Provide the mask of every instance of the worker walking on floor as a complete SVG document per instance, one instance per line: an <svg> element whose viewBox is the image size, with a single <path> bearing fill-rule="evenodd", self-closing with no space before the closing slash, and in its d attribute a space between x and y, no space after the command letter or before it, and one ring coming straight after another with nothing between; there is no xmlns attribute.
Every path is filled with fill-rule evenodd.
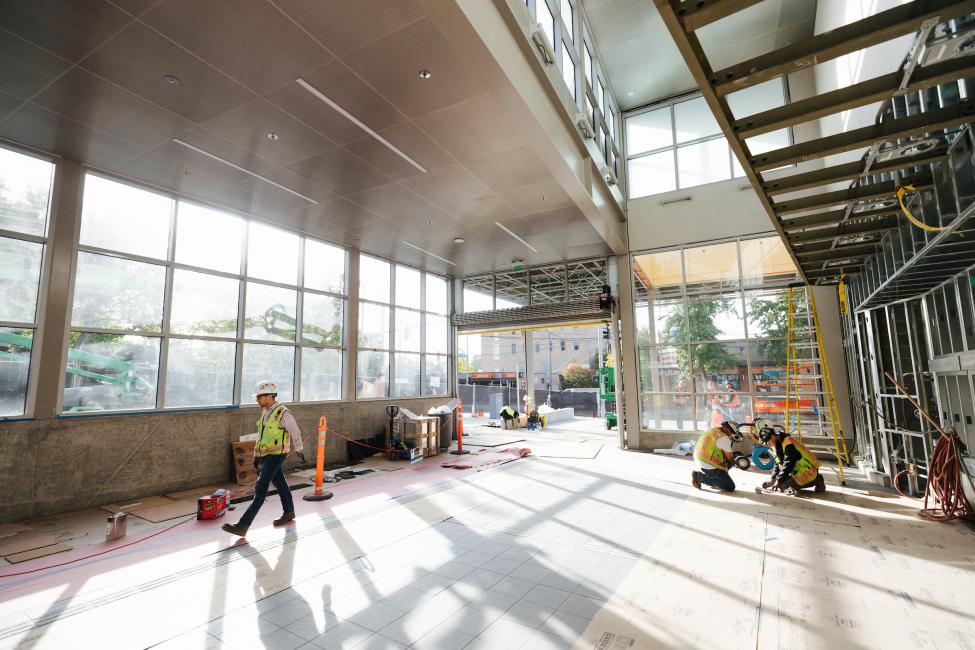
<svg viewBox="0 0 975 650"><path fill-rule="evenodd" d="M763 489L771 489L793 494L801 489L812 488L818 493L825 492L826 488L825 482L818 470L820 463L815 454L796 438L775 427L767 426L759 430L759 439L772 450L776 463L770 480L763 484Z"/></svg>
<svg viewBox="0 0 975 650"><path fill-rule="evenodd" d="M695 449L694 456L698 469L691 472L691 483L696 489L700 489L703 483L719 490L729 492L734 491L736 486L728 471L733 461L732 445L742 440L739 424L733 421L724 421L718 426L712 427L699 438Z"/></svg>
<svg viewBox="0 0 975 650"><path fill-rule="evenodd" d="M294 450L304 463L302 436L294 417L288 409L277 401L277 386L272 382L267 381L259 383L255 391L257 401L263 410L257 424L258 439L255 445L253 465L260 473L254 488L254 499L236 524L223 524L223 530L244 537L266 498L269 486L272 482L279 494L283 508L283 515L272 523L276 526L283 525L295 519L293 500L290 489L283 472L283 464L288 454Z"/></svg>

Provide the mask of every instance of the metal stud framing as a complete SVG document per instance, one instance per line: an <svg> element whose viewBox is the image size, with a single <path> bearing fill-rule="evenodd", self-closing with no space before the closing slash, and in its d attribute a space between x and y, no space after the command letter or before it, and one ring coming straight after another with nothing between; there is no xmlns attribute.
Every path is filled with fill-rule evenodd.
<svg viewBox="0 0 975 650"><path fill-rule="evenodd" d="M968 172L971 147L970 123L975 122L975 92L959 91L959 80L975 76L975 58L962 46L952 56L930 56L936 43L970 37L975 0L915 0L719 71L712 69L694 31L757 4L747 0L716 0L708 1L653 0L774 226L786 242L804 278L814 283L836 283L842 275L860 275L869 289L857 287L851 291L854 307L862 300L896 297L893 286L926 289L916 278L929 275L935 283L957 271L957 258L975 253L975 246L959 246L959 238L947 233L964 228L969 211L964 197L975 192L975 175ZM727 94L914 32L916 36L898 71L736 120L727 103ZM753 155L744 139L878 102L882 104L875 124ZM911 226L901 213L897 189L912 184L919 191L908 196L916 217L929 226L948 230L930 231ZM829 155L865 149L859 161L829 164ZM825 167L798 170L783 169L810 161ZM847 182L848 188L837 190L835 184ZM802 191L816 193L806 196L789 194Z"/></svg>

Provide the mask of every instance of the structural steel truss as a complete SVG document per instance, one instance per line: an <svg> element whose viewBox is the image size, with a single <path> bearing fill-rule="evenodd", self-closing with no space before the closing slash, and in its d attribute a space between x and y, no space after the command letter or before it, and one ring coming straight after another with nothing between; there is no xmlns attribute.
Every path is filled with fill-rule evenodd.
<svg viewBox="0 0 975 650"><path fill-rule="evenodd" d="M950 233L964 230L970 211L965 191L974 184L970 125L975 118L975 66L975 31L971 15L975 10L975 0L915 0L718 71L712 69L695 31L759 3L755 0L653 0L747 176L806 281L825 285L851 275L855 306L925 290L957 271L957 264L975 254L975 237L964 239ZM898 71L752 115L735 117L726 98L729 94L914 32L914 42ZM745 139L880 102L881 106L875 124L796 143L775 150L752 154ZM912 225L903 215L898 189L910 185L914 189L904 196L913 216L928 228ZM863 152L859 160L834 163L830 157L848 152Z"/></svg>

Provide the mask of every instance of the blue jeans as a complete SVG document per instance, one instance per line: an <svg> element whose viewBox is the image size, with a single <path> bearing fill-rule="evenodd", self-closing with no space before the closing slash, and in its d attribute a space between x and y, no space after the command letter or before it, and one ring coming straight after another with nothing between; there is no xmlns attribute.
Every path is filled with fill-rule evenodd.
<svg viewBox="0 0 975 650"><path fill-rule="evenodd" d="M714 468L716 469L709 469L699 470L696 472L698 480L702 483L723 491L735 491L736 487L734 482L731 478L729 472Z"/></svg>
<svg viewBox="0 0 975 650"><path fill-rule="evenodd" d="M273 483L281 499L284 513L294 512L294 507L291 492L283 473L282 469L286 454L275 454L263 457L259 477L255 485L253 500L237 524L246 527L250 526L264 502L268 493L269 484Z"/></svg>

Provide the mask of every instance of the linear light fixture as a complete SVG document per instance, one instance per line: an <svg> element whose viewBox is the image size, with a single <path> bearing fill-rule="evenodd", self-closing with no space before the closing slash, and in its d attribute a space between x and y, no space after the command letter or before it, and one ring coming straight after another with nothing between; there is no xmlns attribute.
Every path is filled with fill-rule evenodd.
<svg viewBox="0 0 975 650"><path fill-rule="evenodd" d="M498 221L493 222L501 229L533 251L533 252L538 253L538 249L537 249L511 230Z"/></svg>
<svg viewBox="0 0 975 650"><path fill-rule="evenodd" d="M256 173L222 158L184 141L178 138L173 138L173 142L207 157L258 179L307 201L318 206L318 201Z"/></svg>
<svg viewBox="0 0 975 650"><path fill-rule="evenodd" d="M431 256L439 260L451 265L456 266L455 263L438 255L420 247L407 241L403 240L402 243L414 249L423 253Z"/></svg>
<svg viewBox="0 0 975 650"><path fill-rule="evenodd" d="M333 109L341 114L371 136L418 170L422 173L427 173L428 170L379 134L361 121L323 93L314 86L302 78L297 78L296 82L310 93L328 105Z"/></svg>

